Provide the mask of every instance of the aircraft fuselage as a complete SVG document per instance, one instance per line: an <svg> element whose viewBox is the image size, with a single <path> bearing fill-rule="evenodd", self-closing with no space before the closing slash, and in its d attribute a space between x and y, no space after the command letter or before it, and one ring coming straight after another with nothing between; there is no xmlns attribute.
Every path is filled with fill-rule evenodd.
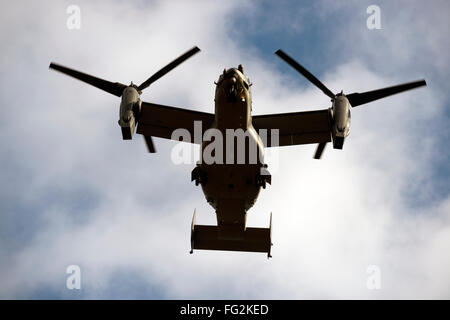
<svg viewBox="0 0 450 320"><path fill-rule="evenodd" d="M206 177L206 183L202 183L202 189L209 204L216 210L217 222L220 232L237 234L245 230L247 210L251 208L257 199L261 186L258 182L258 178L264 165L264 144L252 124L251 111L251 95L249 79L241 72L242 66L238 69L231 68L223 72L216 84L215 103L215 120L212 127L220 131L223 138L223 163L208 163L204 161L199 165ZM234 136L230 136L232 132L245 133L245 145ZM203 141L200 154L205 155L205 150L213 141ZM226 150L229 143L233 144L232 152ZM244 150L244 154L238 152L241 146ZM252 143L255 149L251 148Z"/></svg>

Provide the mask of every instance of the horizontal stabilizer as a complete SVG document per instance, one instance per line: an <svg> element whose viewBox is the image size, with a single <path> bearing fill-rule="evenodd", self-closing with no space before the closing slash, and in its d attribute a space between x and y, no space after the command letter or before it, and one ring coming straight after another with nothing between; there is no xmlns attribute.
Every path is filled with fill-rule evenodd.
<svg viewBox="0 0 450 320"><path fill-rule="evenodd" d="M219 229L217 226L195 225L193 230L192 239L192 249L215 250L235 251L258 252L262 252L270 254L271 245L270 232L270 228L247 228L244 232L242 239L237 239L221 238L219 234Z"/></svg>
<svg viewBox="0 0 450 320"><path fill-rule="evenodd" d="M217 226L195 225L195 222L193 221L191 232L191 254L194 249L212 250L238 251L267 253L269 258L271 255L271 248L272 244L271 239L271 228L248 228L244 231L241 231L241 235L238 237L230 237L228 236L224 237Z"/></svg>

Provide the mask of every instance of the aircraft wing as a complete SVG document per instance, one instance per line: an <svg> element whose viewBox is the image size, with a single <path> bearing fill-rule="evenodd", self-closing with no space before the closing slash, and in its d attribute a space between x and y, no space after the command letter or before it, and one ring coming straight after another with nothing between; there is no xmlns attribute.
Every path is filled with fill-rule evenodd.
<svg viewBox="0 0 450 320"><path fill-rule="evenodd" d="M262 129L267 129L267 140L266 147L271 147L271 136L270 129L279 129L279 146L297 145L301 144L322 143L331 142L331 129L329 121L329 112L327 108L323 110L311 111L288 113L252 116L253 127L258 131Z"/></svg>
<svg viewBox="0 0 450 320"><path fill-rule="evenodd" d="M200 143L194 140L194 121L201 121L202 125L201 136L204 131L210 128L215 118L214 114L190 110L186 109L163 105L145 102L142 102L141 109L138 120L137 133L148 137L152 136L167 139L171 139L172 132L176 129L181 128L188 130L191 138L191 143Z"/></svg>

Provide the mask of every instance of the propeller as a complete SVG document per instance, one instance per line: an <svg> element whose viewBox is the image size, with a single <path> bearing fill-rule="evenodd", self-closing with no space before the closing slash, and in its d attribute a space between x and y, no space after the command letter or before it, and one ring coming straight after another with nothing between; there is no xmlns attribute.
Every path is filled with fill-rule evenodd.
<svg viewBox="0 0 450 320"><path fill-rule="evenodd" d="M201 50L196 46L191 49L170 63L164 67L154 74L139 86L138 85L138 90L142 91L152 84L154 82L162 77L169 72Z"/></svg>
<svg viewBox="0 0 450 320"><path fill-rule="evenodd" d="M82 81L107 92L120 97L127 86L121 83L117 82L114 83L103 79L98 78L88 74L72 69L63 66L52 62L49 66L49 68L58 71ZM199 47L194 47L158 71L145 81L139 86L136 88L140 91L144 90L154 82L159 79L163 76L194 55L200 51Z"/></svg>
<svg viewBox="0 0 450 320"><path fill-rule="evenodd" d="M352 107L358 106L402 92L424 86L426 86L426 80L419 80L413 82L405 83L393 86L360 93L357 92L345 95ZM322 91L325 94L333 100L335 99L336 95L319 80L305 68L279 48L275 53L277 55L291 66ZM320 159L325 147L326 143L319 143L314 156L315 159ZM342 90L341 93L343 95Z"/></svg>
<svg viewBox="0 0 450 320"><path fill-rule="evenodd" d="M121 97L123 91L127 86L121 83L117 82L114 83L103 79L98 78L82 72L74 70L52 62L49 66L49 68L60 72L75 78L91 85L100 89L116 96Z"/></svg>
<svg viewBox="0 0 450 320"><path fill-rule="evenodd" d="M85 73L72 69L63 66L52 62L49 66L49 68L60 72L84 82L118 97L122 96L124 89L128 87L127 85L117 82L111 82ZM130 86L132 86L138 90L139 96L143 90L188 59L200 51L197 45L177 58L155 73L140 85L137 88L132 82ZM153 141L152 136L145 136L145 142L150 153L156 152Z"/></svg>
<svg viewBox="0 0 450 320"><path fill-rule="evenodd" d="M152 136L144 136L144 140L148 151L150 153L156 153L156 149L155 149L153 141Z"/></svg>
<svg viewBox="0 0 450 320"><path fill-rule="evenodd" d="M416 88L427 85L425 80L420 80L416 81L402 84L384 88L366 92L360 93L353 93L346 96L350 103L352 107L354 107L368 103L385 97Z"/></svg>
<svg viewBox="0 0 450 320"><path fill-rule="evenodd" d="M280 49L275 52L276 56L277 55L305 77L306 78L315 85L321 90L328 96L332 99L334 99L335 95L319 80L312 74L297 62Z"/></svg>

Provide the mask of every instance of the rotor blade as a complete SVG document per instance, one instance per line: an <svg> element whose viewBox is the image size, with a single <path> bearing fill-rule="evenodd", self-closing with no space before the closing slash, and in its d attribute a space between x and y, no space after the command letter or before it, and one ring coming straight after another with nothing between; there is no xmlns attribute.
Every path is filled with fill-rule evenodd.
<svg viewBox="0 0 450 320"><path fill-rule="evenodd" d="M142 90L146 88L154 82L172 70L183 62L191 57L195 54L201 50L197 47L194 47L164 67L154 74L144 82L137 89Z"/></svg>
<svg viewBox="0 0 450 320"><path fill-rule="evenodd" d="M315 85L321 90L328 96L333 99L335 96L326 86L307 70L297 62L280 49L275 52L276 56L277 55L286 62L299 72L311 82Z"/></svg>
<svg viewBox="0 0 450 320"><path fill-rule="evenodd" d="M314 155L314 159L320 159L325 148L326 144L326 141L325 143L319 143L317 147Z"/></svg>
<svg viewBox="0 0 450 320"><path fill-rule="evenodd" d="M123 84L116 82L115 83L95 77L63 66L53 63L49 64L49 68L58 71L75 78L91 85L119 97L122 95L123 91L127 86Z"/></svg>
<svg viewBox="0 0 450 320"><path fill-rule="evenodd" d="M144 139L149 153L156 153L156 149L155 149L153 141L152 136L144 136Z"/></svg>
<svg viewBox="0 0 450 320"><path fill-rule="evenodd" d="M354 107L364 104L392 95L405 91L413 89L422 86L426 86L425 80L416 81L412 82L384 88L366 92L360 93L353 93L346 96L353 108Z"/></svg>

